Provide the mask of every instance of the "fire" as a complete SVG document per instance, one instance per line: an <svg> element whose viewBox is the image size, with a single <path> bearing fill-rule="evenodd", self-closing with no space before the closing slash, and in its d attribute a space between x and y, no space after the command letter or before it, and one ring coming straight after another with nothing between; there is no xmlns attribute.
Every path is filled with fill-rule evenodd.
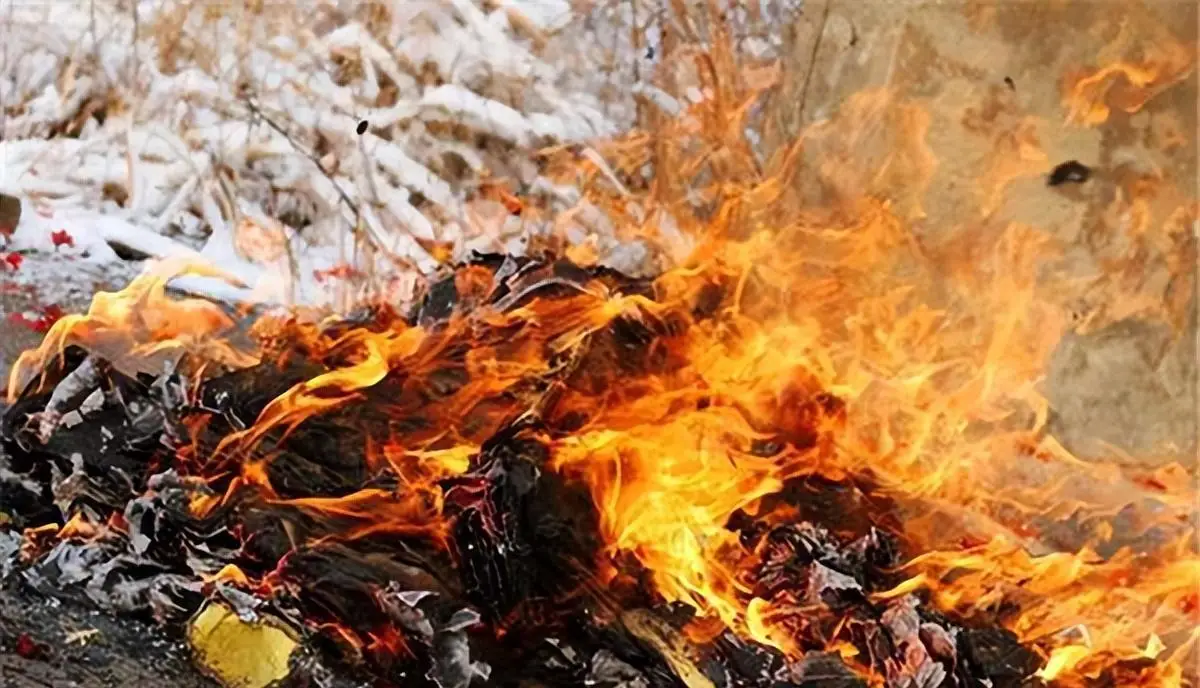
<svg viewBox="0 0 1200 688"><path fill-rule="evenodd" d="M1121 26L1119 34L1100 56L1101 67L1069 76L1064 85L1064 104L1068 111L1067 121L1086 126L1095 126L1107 121L1114 107L1129 113L1139 112L1151 98L1187 78L1196 67L1196 45L1189 45L1170 37L1158 36L1142 45L1134 45L1137 35L1130 22Z"/></svg>
<svg viewBox="0 0 1200 688"><path fill-rule="evenodd" d="M603 540L596 578L620 584L636 561L658 597L694 608L697 635L716 625L795 655L805 651L794 629L813 621L797 590L767 596L753 574L772 553L766 537L750 543L730 523L744 516L769 526L796 517L794 510L767 506L768 499L802 478L867 478L897 507L908 560L897 573L904 579L876 600L927 594L941 611L965 619L997 619L1043 655L1040 679L1079 686L1107 672L1138 685L1183 685L1183 662L1196 651L1200 568L1191 521L1195 478L1183 468L1133 481L1121 467L1076 459L1048 433L1049 404L1040 391L1046 360L1072 324L1065 302L1079 288L1046 278L1065 248L1033 226L981 224L968 240L933 244L911 230L926 215L920 201L938 161L923 143L930 123L921 105L881 91L856 96L837 115L808 129L792 147L762 164L741 140L757 91L714 94L654 137L640 130L602 150L621 167L641 168L652 138L672 164L642 197L614 199L597 190L589 200L632 225L673 263L640 294L621 293L599 277L581 287L546 273L526 281L527 290L495 299L494 273L475 265L453 275L461 306L437 327L382 315L357 328L339 319L266 318L255 327L261 350L248 356L226 340L234 321L209 303L167 298L165 280L197 266L157 267L118 294L99 294L87 315L62 318L40 348L21 357L10 382L10 401L30 372L71 342L134 359L173 351L236 369L292 349L320 362L322 370L274 397L251 427L228 434L216 448L193 447L186 468L226 489L192 499L193 512L207 515L248 485L268 504L335 521L340 541L380 534L427 538L446 550L452 523L445 484L468 478L487 436L516 419L532 419L550 454L546 467L587 488ZM347 408L379 385L391 385L382 434L366 435L369 474L395 480L333 496L289 496L271 475L272 449L296 429ZM1069 119L1101 125L1116 107L1131 113L1194 67L1174 46L1163 46L1140 62L1115 62L1068 84ZM1022 121L999 141L1016 160L993 165L980 216L988 216L1007 183L1046 166L1031 123ZM1170 534L1170 543L1142 550L1114 543L1112 519L1119 512ZM1095 537L1066 552L1041 541L1043 526L1070 518L1089 525ZM646 353L604 349L603 336L613 327L632 328L648 343ZM846 637L851 620L837 619L824 647L873 670ZM371 646L404 646L390 626L371 638ZM806 155L820 194L795 176ZM211 580L251 584L236 567ZM1133 206L1151 194L1144 179L1132 188ZM683 240L668 236L662 218L669 216ZM571 254L592 263L594 245ZM561 370L566 382L542 383Z"/></svg>
<svg viewBox="0 0 1200 688"><path fill-rule="evenodd" d="M930 588L941 607L971 614L1016 598L1023 608L1011 627L1024 639L1055 644L1039 675L1048 680L1071 674L1095 677L1111 662L1159 655L1165 650L1161 636L1175 637L1180 644L1175 650L1181 657L1197 640L1195 630L1200 618L1189 606L1200 577L1200 560L1195 557L1192 533L1152 555L1137 554L1126 548L1104 559L1088 547L1078 553L1058 552L1035 557L1016 544L997 537L987 544L962 552L936 552L922 555L909 562L908 567L922 572L884 596L900 595L919 587Z"/></svg>
<svg viewBox="0 0 1200 688"><path fill-rule="evenodd" d="M166 296L167 283L173 278L188 275L215 277L238 285L238 280L209 265L177 259L154 264L124 289L115 293L100 292L95 295L87 313L66 315L53 325L38 348L23 353L11 369L8 388L8 402L14 401L33 371L40 370L51 357L59 356L68 345L79 345L106 357L118 366L125 364L136 370L144 366L154 371L153 364L184 351L195 353L202 360L235 368L250 365L258 359L229 343L226 338L234 328L234 320L220 307L204 299L176 299Z"/></svg>

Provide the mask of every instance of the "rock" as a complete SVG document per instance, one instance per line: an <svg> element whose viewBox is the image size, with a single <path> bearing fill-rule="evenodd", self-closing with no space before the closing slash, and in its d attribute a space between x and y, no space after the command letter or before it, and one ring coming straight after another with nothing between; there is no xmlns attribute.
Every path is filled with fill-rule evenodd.
<svg viewBox="0 0 1200 688"><path fill-rule="evenodd" d="M1193 395L1194 365L1187 357L1192 345L1188 337L1175 339L1167 326L1126 319L1085 335L1067 334L1050 360L1046 392L1053 410L1049 429L1074 453L1082 457L1113 457L1107 446L1115 447L1149 465L1195 455L1196 422Z"/></svg>

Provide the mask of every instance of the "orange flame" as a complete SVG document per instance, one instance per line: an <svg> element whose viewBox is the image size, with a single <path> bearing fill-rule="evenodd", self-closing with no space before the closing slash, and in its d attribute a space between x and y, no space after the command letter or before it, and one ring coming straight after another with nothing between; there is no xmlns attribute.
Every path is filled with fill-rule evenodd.
<svg viewBox="0 0 1200 688"><path fill-rule="evenodd" d="M1107 121L1114 107L1131 114L1139 111L1155 96L1188 77L1195 70L1197 46L1166 37L1142 44L1139 57L1121 59L1115 56L1132 51L1128 45L1133 39L1132 25L1126 23L1117 37L1100 56L1103 66L1089 71L1083 70L1066 78L1064 85L1064 105L1068 111L1067 121L1087 126L1094 126Z"/></svg>

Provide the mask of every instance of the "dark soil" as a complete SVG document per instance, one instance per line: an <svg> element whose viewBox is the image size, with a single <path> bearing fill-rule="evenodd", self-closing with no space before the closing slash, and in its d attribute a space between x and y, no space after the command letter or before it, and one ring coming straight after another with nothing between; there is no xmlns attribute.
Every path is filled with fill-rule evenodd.
<svg viewBox="0 0 1200 688"><path fill-rule="evenodd" d="M86 688L171 686L175 688L213 688L216 684L198 673L189 660L187 649L181 641L166 637L160 629L133 619L112 617L79 605L43 598L10 582L0 588L0 685L4 688Z"/></svg>

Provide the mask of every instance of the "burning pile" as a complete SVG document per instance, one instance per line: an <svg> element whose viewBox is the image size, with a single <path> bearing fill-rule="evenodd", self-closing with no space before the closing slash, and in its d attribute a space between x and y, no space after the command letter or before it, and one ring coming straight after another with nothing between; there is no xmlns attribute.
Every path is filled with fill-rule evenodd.
<svg viewBox="0 0 1200 688"><path fill-rule="evenodd" d="M846 422L846 405L807 375L750 379L745 365L777 354L739 329L726 309L747 287L711 272L640 282L605 269L498 256L480 256L431 288L414 313L402 315L381 307L318 323L264 316L252 332L261 359L249 366L230 339L211 338L235 323L209 303L168 300L160 290L168 273L150 274L52 331L43 355L66 341L88 338L92 354L74 346L41 359L45 367L17 395L2 420L7 459L3 500L25 532L7 536L26 581L46 594L86 598L108 609L151 614L164 623L184 622L212 598L248 617L264 614L281 620L369 676L396 684L580 685L853 686L872 680L894 686L1021 685L1044 664L1036 650L993 621L946 617L899 565L913 555L899 506L871 470L839 470L837 444ZM101 342L137 333L126 318L161 314L150 341L188 345L183 356L163 345L117 362L97 355ZM1152 661L1113 664L1109 672L1133 676L1160 671ZM157 359L170 362L158 375L127 367Z"/></svg>

